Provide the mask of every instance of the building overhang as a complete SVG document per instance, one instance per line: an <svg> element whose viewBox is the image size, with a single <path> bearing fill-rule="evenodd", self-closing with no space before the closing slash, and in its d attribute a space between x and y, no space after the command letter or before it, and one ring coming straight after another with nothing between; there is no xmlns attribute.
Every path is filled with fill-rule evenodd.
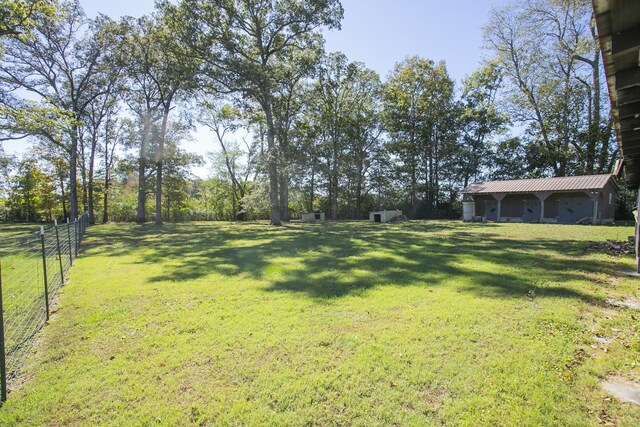
<svg viewBox="0 0 640 427"><path fill-rule="evenodd" d="M596 21L611 103L611 110L618 144L623 161L622 170L626 186L630 188L638 188L640 184L640 5L637 0L592 0Z"/></svg>

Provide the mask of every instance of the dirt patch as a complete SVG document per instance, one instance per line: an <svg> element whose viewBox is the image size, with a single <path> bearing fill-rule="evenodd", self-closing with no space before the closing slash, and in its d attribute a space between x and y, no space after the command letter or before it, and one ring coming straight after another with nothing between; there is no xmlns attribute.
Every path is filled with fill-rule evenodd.
<svg viewBox="0 0 640 427"><path fill-rule="evenodd" d="M600 346L605 347L607 346L614 341L614 338L612 337L606 337L598 335L596 335L595 334L594 339Z"/></svg>
<svg viewBox="0 0 640 427"><path fill-rule="evenodd" d="M621 401L640 405L640 385L625 379L617 378L611 378L601 383L601 387L607 392L614 396Z"/></svg>
<svg viewBox="0 0 640 427"><path fill-rule="evenodd" d="M617 307L629 308L637 310L640 310L640 301L632 299L620 300L607 299L606 301L609 305Z"/></svg>

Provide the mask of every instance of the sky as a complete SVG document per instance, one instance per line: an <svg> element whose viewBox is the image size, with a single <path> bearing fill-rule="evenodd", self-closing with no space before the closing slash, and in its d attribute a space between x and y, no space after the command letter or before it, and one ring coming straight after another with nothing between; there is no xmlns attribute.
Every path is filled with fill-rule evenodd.
<svg viewBox="0 0 640 427"><path fill-rule="evenodd" d="M412 54L437 61L445 60L450 76L458 83L480 66L487 53L482 48L482 28L488 19L489 11L494 7L498 8L506 4L507 0L342 0L345 15L340 30L324 31L326 52L340 51L346 54L350 61L359 61L379 73L384 81L396 64ZM115 19L127 15L137 17L151 13L154 8L154 0L80 0L82 6L89 17L94 17L100 12ZM205 127L199 127L193 136L194 140L185 144L184 148L202 155L217 149L212 135ZM202 177L207 177L207 168L201 168L193 172ZM11 152L10 144L5 144L5 150Z"/></svg>
<svg viewBox="0 0 640 427"><path fill-rule="evenodd" d="M437 61L445 60L451 77L458 81L470 74L480 65L484 53L482 49L482 26L487 22L488 14L492 7L500 7L508 2L504 0L342 0L344 15L341 30L324 31L327 52L342 51L350 60L363 62L368 67L378 72L383 78L387 76L396 63L411 55L417 55ZM88 16L93 17L100 12L115 18L126 15L138 17L153 11L155 0L80 0Z"/></svg>

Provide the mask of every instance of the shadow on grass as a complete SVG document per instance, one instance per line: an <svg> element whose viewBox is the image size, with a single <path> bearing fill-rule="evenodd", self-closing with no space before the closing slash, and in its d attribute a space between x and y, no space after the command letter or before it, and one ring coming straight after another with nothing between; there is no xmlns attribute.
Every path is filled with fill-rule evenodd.
<svg viewBox="0 0 640 427"><path fill-rule="evenodd" d="M378 286L457 286L459 290L484 296L507 298L534 294L539 297L573 298L599 305L603 303L598 296L562 284L570 281L588 279L589 273L610 271L613 266L603 261L586 260L585 249L589 242L532 238L522 240L502 238L493 224L468 224L440 221L436 222L412 222L382 225L363 222L358 223L290 224L280 228L269 227L263 224L188 224L157 226L129 226L108 229L104 236L87 240L85 250L114 256L134 255L138 262L163 264L165 270L161 276L150 278L151 282L167 281L182 282L205 277L212 273L268 281L267 292L294 292L321 299L339 298L351 294L357 294Z"/></svg>

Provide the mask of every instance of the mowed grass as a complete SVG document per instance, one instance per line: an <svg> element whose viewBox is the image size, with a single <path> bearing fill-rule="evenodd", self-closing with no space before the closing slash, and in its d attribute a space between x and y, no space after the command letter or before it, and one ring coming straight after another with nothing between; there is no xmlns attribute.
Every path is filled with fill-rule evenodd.
<svg viewBox="0 0 640 427"><path fill-rule="evenodd" d="M263 224L190 224L155 226L112 225L91 227L49 325L40 334L37 350L29 360L27 379L11 393L0 413L0 425L443 425L638 425L640 409L611 398L598 387L599 379L613 375L640 381L640 342L637 310L608 306L606 299L639 298L638 279L621 274L633 269L633 259L588 251L589 241L626 240L633 228L520 224L465 224L460 222L434 221L387 224L348 222L320 224L288 224L277 229Z"/></svg>

